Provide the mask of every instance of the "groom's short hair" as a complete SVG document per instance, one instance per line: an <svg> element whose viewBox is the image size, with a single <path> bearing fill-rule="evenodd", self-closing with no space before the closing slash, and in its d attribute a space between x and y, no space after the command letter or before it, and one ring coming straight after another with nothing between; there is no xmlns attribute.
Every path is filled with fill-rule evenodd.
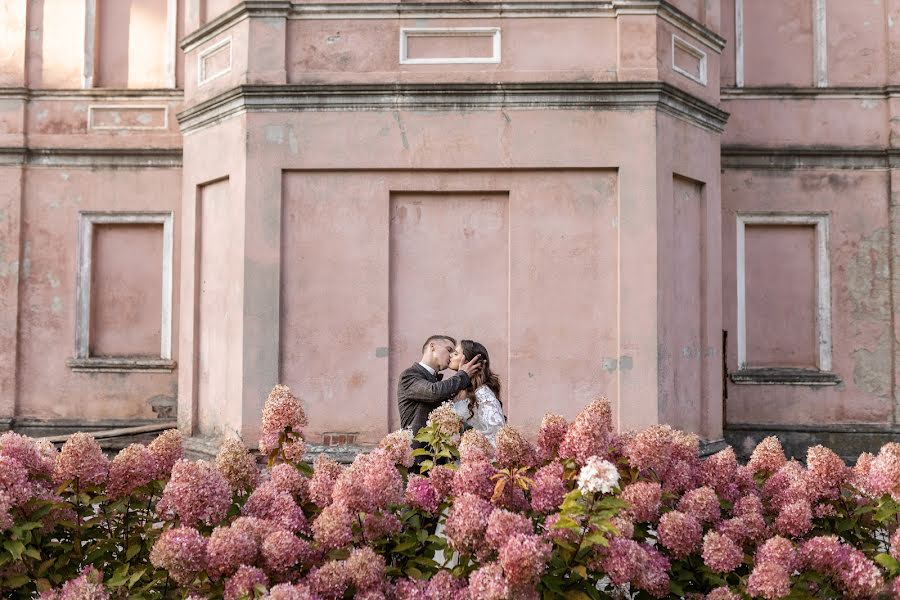
<svg viewBox="0 0 900 600"><path fill-rule="evenodd" d="M439 340L447 340L451 342L455 346L457 342L453 337L446 335L432 335L425 341L422 348L422 352L424 353L429 344L434 341Z"/></svg>

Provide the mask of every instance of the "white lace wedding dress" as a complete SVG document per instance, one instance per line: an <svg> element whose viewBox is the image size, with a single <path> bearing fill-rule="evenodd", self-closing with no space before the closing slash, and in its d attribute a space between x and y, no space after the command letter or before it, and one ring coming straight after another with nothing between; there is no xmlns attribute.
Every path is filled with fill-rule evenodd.
<svg viewBox="0 0 900 600"><path fill-rule="evenodd" d="M476 403L474 414L470 414L468 399L464 398L454 402L454 410L466 425L482 433L490 442L492 446L496 447L496 436L500 428L505 425L505 420L499 400L492 390L486 385L482 385L475 391Z"/></svg>

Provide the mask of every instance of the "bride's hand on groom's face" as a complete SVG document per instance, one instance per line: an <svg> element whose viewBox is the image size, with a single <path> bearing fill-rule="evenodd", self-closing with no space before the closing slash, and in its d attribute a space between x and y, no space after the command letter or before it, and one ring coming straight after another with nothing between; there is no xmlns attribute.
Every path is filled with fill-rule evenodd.
<svg viewBox="0 0 900 600"><path fill-rule="evenodd" d="M470 377L480 372L482 367L481 362L481 355L479 354L474 356L472 360L461 365L460 366L459 371L463 371L467 373Z"/></svg>

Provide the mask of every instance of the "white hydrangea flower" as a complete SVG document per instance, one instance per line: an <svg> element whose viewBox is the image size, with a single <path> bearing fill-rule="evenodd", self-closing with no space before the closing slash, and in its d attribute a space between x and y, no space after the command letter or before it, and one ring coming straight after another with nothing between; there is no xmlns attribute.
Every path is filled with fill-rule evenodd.
<svg viewBox="0 0 900 600"><path fill-rule="evenodd" d="M597 456L591 456L579 473L577 485L579 490L584 494L600 492L606 494L611 492L617 487L619 480L619 472L614 464Z"/></svg>

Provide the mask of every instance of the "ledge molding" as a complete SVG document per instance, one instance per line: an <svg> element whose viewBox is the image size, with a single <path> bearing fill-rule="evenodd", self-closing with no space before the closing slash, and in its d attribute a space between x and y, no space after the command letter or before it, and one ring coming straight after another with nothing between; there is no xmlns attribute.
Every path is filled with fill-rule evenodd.
<svg viewBox="0 0 900 600"><path fill-rule="evenodd" d="M117 373L128 372L167 373L172 372L178 364L174 360L155 358L109 358L89 357L87 358L71 358L65 363L74 372L88 372L92 373L103 372L113 372Z"/></svg>

